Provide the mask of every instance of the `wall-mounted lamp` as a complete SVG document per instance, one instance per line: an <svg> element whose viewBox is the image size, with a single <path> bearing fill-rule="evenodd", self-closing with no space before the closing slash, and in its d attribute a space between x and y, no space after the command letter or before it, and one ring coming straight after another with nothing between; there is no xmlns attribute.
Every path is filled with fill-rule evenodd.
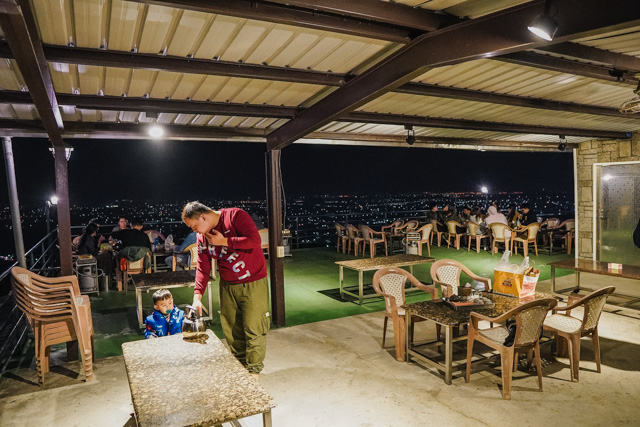
<svg viewBox="0 0 640 427"><path fill-rule="evenodd" d="M567 143L565 135L559 135L560 141L558 146L558 150L561 151L565 151L566 149L566 143Z"/></svg>
<svg viewBox="0 0 640 427"><path fill-rule="evenodd" d="M543 14L537 15L529 25L528 30L545 40L552 41L554 36L558 29L558 24L549 14L550 10L551 0L547 0L545 3L544 12Z"/></svg>
<svg viewBox="0 0 640 427"><path fill-rule="evenodd" d="M164 135L164 131L162 127L158 125L154 125L149 128L148 132L151 137L156 138L160 138Z"/></svg>
<svg viewBox="0 0 640 427"><path fill-rule="evenodd" d="M412 145L416 142L415 132L412 125L405 125L405 129L407 130L407 134L406 141L408 145Z"/></svg>

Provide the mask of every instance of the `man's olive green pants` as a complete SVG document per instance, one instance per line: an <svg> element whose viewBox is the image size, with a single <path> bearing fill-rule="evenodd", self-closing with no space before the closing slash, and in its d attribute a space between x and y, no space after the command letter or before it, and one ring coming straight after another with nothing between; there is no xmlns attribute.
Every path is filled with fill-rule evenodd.
<svg viewBox="0 0 640 427"><path fill-rule="evenodd" d="M263 362L266 354L266 335L270 328L269 297L269 290L267 277L252 282L237 284L230 284L221 279L220 288L220 309L222 330L233 355L252 373L260 373L264 366Z"/></svg>

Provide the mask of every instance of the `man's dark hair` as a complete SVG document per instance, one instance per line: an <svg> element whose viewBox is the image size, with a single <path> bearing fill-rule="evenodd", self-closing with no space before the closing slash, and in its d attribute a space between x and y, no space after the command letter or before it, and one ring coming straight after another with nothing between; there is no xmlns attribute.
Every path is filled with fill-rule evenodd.
<svg viewBox="0 0 640 427"><path fill-rule="evenodd" d="M141 226L143 225L141 221L137 219L133 220L131 222L132 227L133 226Z"/></svg>
<svg viewBox="0 0 640 427"><path fill-rule="evenodd" d="M530 209L530 205L528 203L524 203L523 205L522 203L522 209Z"/></svg>
<svg viewBox="0 0 640 427"><path fill-rule="evenodd" d="M188 218L190 219L194 219L202 214L209 213L213 212L213 210L207 206L197 201L194 201L187 203L183 209L182 216L183 221Z"/></svg>
<svg viewBox="0 0 640 427"><path fill-rule="evenodd" d="M170 291L166 289L161 289L153 293L153 300L154 306L157 302L166 300L173 297Z"/></svg>

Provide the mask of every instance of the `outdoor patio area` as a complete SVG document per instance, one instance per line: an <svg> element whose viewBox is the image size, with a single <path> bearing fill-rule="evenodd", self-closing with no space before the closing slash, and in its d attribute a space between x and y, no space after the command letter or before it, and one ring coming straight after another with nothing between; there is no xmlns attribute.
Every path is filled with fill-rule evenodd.
<svg viewBox="0 0 640 427"><path fill-rule="evenodd" d="M273 424L279 426L401 426L431 423L438 425L503 425L505 421L517 419L527 425L567 425L567 417L571 417L571 424L596 425L629 425L635 421L635 385L640 379L637 361L640 356L640 317L637 305L619 306L624 300L611 298L601 318L599 329L602 359L602 373L596 373L591 340L583 339L580 383L570 382L568 359L554 356L549 344L542 346L544 392L538 392L535 370L528 371L523 359L514 376L511 401L502 401L499 362L475 368L468 385L460 372L455 372L452 386L445 385L441 375L421 366L396 361L391 326L388 332L386 349L380 349L384 302L376 298L367 300L363 306L336 298L337 272L335 261L354 258L326 248L294 251L293 257L286 260L286 298L288 327L276 329L269 333L267 359L259 381L279 405L273 411ZM25 359L22 367L8 372L0 381L0 426L33 425L134 425L130 393L120 347L120 343L143 338L136 327L135 300L132 291L127 295L111 292L92 298L93 319L96 331L96 358L93 381L85 383L80 363L64 363L65 348L52 352L52 368L42 389L38 385L33 363ZM435 247L431 253L439 259L456 258L481 276L491 277L499 256ZM550 292L549 269L542 264L567 257L561 254L551 257L531 257L542 270L538 291ZM624 287L632 282L582 274L581 285L590 289L612 284ZM416 341L434 339L435 327L430 321L416 325ZM179 289L175 291L177 303L190 301L191 291ZM415 268L416 277L429 283L428 265ZM261 417L256 416L241 420L243 426L261 425ZM559 288L573 284L573 274L558 278ZM600 405L597 414L592 410L605 397L616 405ZM416 301L426 296L413 294L409 301ZM145 295L145 306L150 306L150 295ZM219 322L210 326L219 334ZM464 358L463 350L453 356ZM523 258L516 255L514 263Z"/></svg>
<svg viewBox="0 0 640 427"><path fill-rule="evenodd" d="M434 371L394 360L393 345L380 349L383 315L380 311L278 329L269 334L268 352L260 382L279 405L273 411L273 424L279 426L378 426L437 425L500 425L517 420L520 424L533 426L576 425L633 425L636 420L636 385L640 378L637 361L640 356L640 317L637 311L608 305L600 321L600 337L602 357L602 373L596 373L591 340L583 340L582 347L580 383L569 382L568 359L553 356L549 345L543 346L543 392L538 392L535 371L526 371L526 364L521 360L518 373L514 373L512 401L505 401L501 398L499 364L476 368L468 385L458 372L450 387ZM0 424L4 426L45 425L68 426L74 425L115 426L133 425L131 400L122 355L96 360L93 382L84 383L79 362L53 367L43 391L37 385L35 371L29 368L12 371L0 382ZM417 341L435 337L435 326L426 322L416 326ZM261 426L261 417L255 416L240 421L243 426ZM541 290L549 290L549 281L538 284ZM586 286L599 285L585 278ZM605 399L613 404L601 404Z"/></svg>

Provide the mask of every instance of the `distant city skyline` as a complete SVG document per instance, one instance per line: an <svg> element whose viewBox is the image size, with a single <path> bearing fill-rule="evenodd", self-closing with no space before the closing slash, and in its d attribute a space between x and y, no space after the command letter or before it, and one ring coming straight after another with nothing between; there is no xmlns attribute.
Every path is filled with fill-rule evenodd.
<svg viewBox="0 0 640 427"><path fill-rule="evenodd" d="M528 152L509 153L417 148L339 146L295 144L282 150L282 173L285 196L321 194L369 194L415 192L452 192L479 191L484 184L491 191L539 191L543 188L565 191L573 191L573 163L572 154ZM240 142L88 140L68 140L74 148L68 167L71 204L123 199L146 201L178 201L194 199L251 198L265 198L265 144ZM41 139L14 138L13 146L20 203L27 206L40 206L55 192L54 167L48 141ZM0 187L0 196L8 207L8 195L6 183Z"/></svg>

